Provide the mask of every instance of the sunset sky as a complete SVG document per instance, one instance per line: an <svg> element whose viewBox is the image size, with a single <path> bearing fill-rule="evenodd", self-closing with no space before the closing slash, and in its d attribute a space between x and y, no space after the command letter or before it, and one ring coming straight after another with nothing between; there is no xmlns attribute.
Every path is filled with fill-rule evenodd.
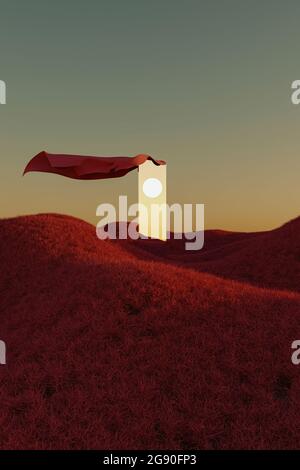
<svg viewBox="0 0 300 470"><path fill-rule="evenodd" d="M22 177L23 169L31 157L40 151L94 155L133 155L145 153L167 161L168 203L205 203L206 228L220 228L232 230L262 230L272 228L300 215L300 107L291 104L291 82L300 78L300 1L190 0L89 0L85 2L76 0L47 1L43 0L0 0L0 79L7 83L7 105L0 105L1 204L0 218L39 212L60 212L96 222L95 208L102 202L116 203L120 194L128 194L130 202L137 202L138 176L136 171L120 179L91 181L77 181L50 174L32 173Z"/></svg>

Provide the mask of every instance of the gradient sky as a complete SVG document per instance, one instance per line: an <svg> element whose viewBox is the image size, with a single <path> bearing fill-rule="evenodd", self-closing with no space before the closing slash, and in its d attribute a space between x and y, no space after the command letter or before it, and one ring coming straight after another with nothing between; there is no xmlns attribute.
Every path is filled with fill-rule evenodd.
<svg viewBox="0 0 300 470"><path fill-rule="evenodd" d="M124 178L104 181L76 181L53 175L34 173L22 177L22 171L29 159L40 151L94 155L133 155L144 152L168 161L168 202L197 202L205 204L206 228L220 228L236 230L262 230L275 227L300 214L299 198L300 152L300 106L292 106L290 98L292 81L300 78L300 2L276 0L205 0L90 0L86 1L70 0L0 0L0 78L7 83L7 105L0 105L1 217L41 212L58 212L74 215L96 223L95 208L102 202L116 202L119 194L128 194L130 203L137 200L137 173L133 172Z"/></svg>

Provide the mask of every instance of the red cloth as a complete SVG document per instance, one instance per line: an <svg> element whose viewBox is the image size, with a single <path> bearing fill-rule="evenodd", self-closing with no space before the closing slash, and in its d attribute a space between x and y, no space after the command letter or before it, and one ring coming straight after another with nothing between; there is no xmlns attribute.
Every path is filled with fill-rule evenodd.
<svg viewBox="0 0 300 470"><path fill-rule="evenodd" d="M133 157L125 157L121 156L115 157L103 157L57 154L52 154L42 151L31 159L27 165L23 174L33 171L52 173L58 174L69 178L89 180L90 179L100 179L120 177L137 168L147 160L151 160L156 165L163 165L166 163L162 160L154 160L151 156L144 154L140 154Z"/></svg>

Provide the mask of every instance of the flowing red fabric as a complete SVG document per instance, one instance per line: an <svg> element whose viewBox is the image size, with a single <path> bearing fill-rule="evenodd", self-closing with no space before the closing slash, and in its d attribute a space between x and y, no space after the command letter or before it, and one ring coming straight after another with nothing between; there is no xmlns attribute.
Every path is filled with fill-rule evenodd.
<svg viewBox="0 0 300 470"><path fill-rule="evenodd" d="M87 180L92 179L101 179L121 177L125 175L129 172L137 168L146 161L150 160L156 165L164 165L166 161L160 160L156 160L150 156L145 154L140 154L133 157L120 156L114 157L102 157L59 154L52 154L42 151L31 159L27 165L23 174L34 171L52 173L75 179Z"/></svg>

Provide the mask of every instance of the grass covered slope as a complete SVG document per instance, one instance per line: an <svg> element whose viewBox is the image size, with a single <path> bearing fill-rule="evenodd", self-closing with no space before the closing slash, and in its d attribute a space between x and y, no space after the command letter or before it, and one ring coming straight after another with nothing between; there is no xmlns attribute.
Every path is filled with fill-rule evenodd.
<svg viewBox="0 0 300 470"><path fill-rule="evenodd" d="M0 368L0 448L30 449L60 448L73 449L174 449L285 448L300 447L300 371L290 363L291 342L300 336L300 294L262 289L161 262L142 259L130 249L114 241L99 241L95 235L95 228L84 222L70 217L51 215L40 215L0 220L0 293L1 338L7 343L7 365Z"/></svg>
<svg viewBox="0 0 300 470"><path fill-rule="evenodd" d="M271 231L252 233L235 233L212 230L205 231L204 249L197 251L188 252L184 250L184 240L170 240L165 243L158 240L138 240L137 246L139 255L146 258L159 259L196 270L213 274L226 278L253 284L262 287L300 291L300 217L291 221L279 228ZM137 253L136 247L131 242L127 242L128 252Z"/></svg>

